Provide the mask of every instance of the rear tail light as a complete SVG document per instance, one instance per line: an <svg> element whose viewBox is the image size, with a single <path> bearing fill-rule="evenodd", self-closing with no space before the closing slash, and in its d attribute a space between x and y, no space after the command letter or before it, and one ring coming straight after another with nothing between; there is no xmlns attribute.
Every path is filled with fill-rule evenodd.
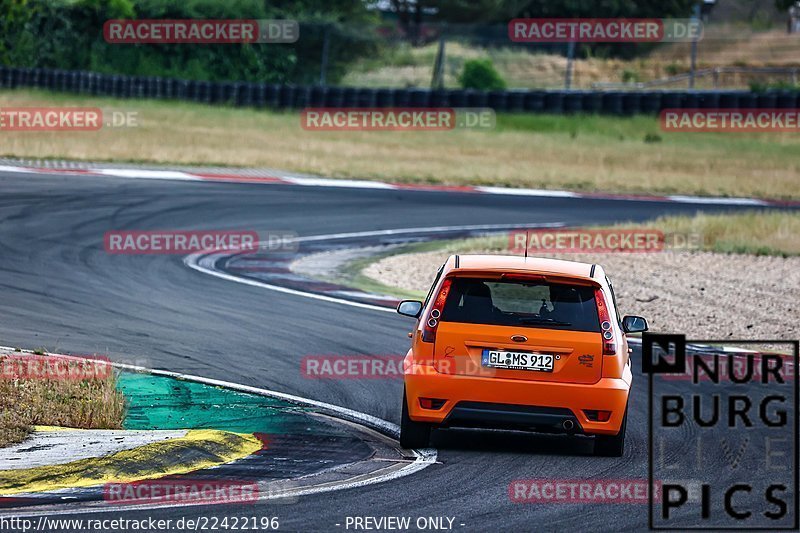
<svg viewBox="0 0 800 533"><path fill-rule="evenodd" d="M616 355L616 345L614 341L614 336L610 314L605 298L601 289L597 288L595 291L595 297L600 325L602 338L602 351L603 355Z"/></svg>
<svg viewBox="0 0 800 533"><path fill-rule="evenodd" d="M428 315L423 325L422 337L422 341L431 343L435 341L436 332L443 308L450 290L452 279L446 278L443 283Z"/></svg>

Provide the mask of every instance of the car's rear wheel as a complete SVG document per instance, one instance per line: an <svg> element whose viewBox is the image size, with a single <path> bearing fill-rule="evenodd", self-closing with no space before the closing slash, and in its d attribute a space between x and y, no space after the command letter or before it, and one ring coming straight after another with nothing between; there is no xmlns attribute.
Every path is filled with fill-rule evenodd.
<svg viewBox="0 0 800 533"><path fill-rule="evenodd" d="M402 409L400 431L400 443L403 448L424 448L429 445L431 429L431 424L423 423L412 421L409 416L406 395L404 390Z"/></svg>
<svg viewBox="0 0 800 533"><path fill-rule="evenodd" d="M625 412L620 430L617 435L597 435L595 439L594 455L598 456L613 457L622 457L624 452L624 446L628 412L627 406Z"/></svg>

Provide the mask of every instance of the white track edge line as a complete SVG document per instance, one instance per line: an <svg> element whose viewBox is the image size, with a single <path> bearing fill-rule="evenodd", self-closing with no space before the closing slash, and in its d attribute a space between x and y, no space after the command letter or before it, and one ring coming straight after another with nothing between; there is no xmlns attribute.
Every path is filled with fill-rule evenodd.
<svg viewBox="0 0 800 533"><path fill-rule="evenodd" d="M283 175L279 178L284 184L315 187L332 187L383 190L406 190L428 192L465 192L460 190L434 189L406 187L387 182L368 180L354 180ZM79 169L86 172L82 175L101 177L118 177L128 179L146 179L200 181L220 181L209 175L201 175L180 171L141 169L142 175L138 176L132 175L139 169L93 168ZM627 201L656 201L691 204L758 206L768 207L773 205L773 201L754 198L745 198L708 197L685 195L670 195L645 199L632 196L629 198L624 195L609 199ZM555 190L474 185L473 190L478 193L494 195L567 198L586 199L594 199L593 195L588 195L572 191L556 189ZM0 166L0 172L38 174L57 174L71 170L41 167L4 166ZM168 176L169 172L185 174L185 176ZM166 175L157 175L158 172L164 172ZM249 177L242 175L244 181ZM147 173L155 173L150 175L143 175Z"/></svg>
<svg viewBox="0 0 800 533"><path fill-rule="evenodd" d="M200 265L199 262L202 258L212 254L203 252L187 255L183 260L184 264L193 270L219 278L247 285L328 302L341 304L359 308L384 312L394 313L395 309L294 289L288 288L248 278L237 276L220 271L216 269ZM411 233L431 233L451 231L468 231L536 228L556 228L563 227L565 223L542 223L540 224L497 224L454 226L444 226L425 228L406 228L307 236L289 240L286 242L304 242L341 239L357 237L404 234Z"/></svg>
<svg viewBox="0 0 800 533"><path fill-rule="evenodd" d="M192 261L190 257L184 258L184 264L193 270L222 279L242 284L266 289L287 294L355 307L377 311L393 313L396 311L392 308L384 307L318 294L274 285L252 279L239 277L202 266Z"/></svg>

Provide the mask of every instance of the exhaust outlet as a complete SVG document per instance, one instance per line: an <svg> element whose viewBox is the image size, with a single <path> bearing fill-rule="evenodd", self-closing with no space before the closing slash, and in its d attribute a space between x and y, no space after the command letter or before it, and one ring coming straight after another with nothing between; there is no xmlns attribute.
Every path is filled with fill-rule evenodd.
<svg viewBox="0 0 800 533"><path fill-rule="evenodd" d="M568 431L572 431L574 428L574 424L572 420L568 419L567 419L563 421L562 426L564 430Z"/></svg>

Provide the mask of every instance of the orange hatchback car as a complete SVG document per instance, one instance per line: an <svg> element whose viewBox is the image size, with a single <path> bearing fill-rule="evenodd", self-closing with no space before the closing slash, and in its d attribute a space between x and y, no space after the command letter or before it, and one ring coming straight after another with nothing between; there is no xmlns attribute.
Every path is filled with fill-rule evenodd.
<svg viewBox="0 0 800 533"><path fill-rule="evenodd" d="M595 455L623 456L628 401L632 377L626 334L648 330L644 317L619 315L612 286L600 265L550 259L487 255L454 255L440 268L425 302L405 300L398 305L398 313L418 319L405 362L400 444L408 449L428 446L432 429L446 427L496 428L558 433L595 435Z"/></svg>

